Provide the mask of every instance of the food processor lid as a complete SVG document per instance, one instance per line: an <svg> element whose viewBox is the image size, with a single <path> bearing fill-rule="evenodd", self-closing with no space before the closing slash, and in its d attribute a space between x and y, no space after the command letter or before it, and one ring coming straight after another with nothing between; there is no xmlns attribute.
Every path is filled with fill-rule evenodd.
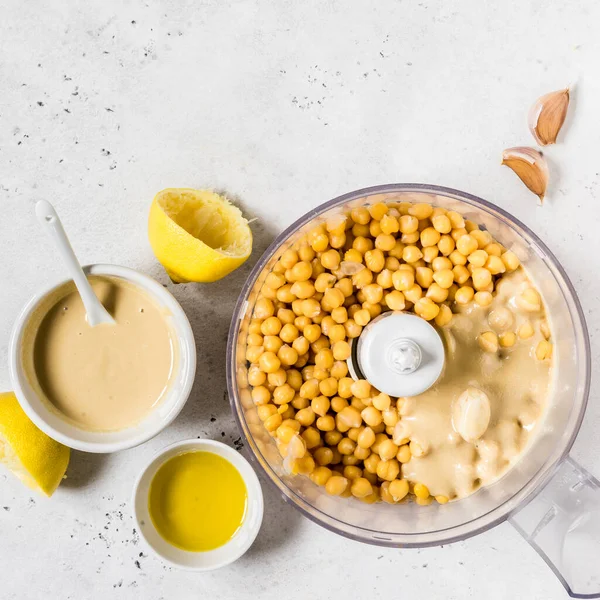
<svg viewBox="0 0 600 600"><path fill-rule="evenodd" d="M382 314L365 326L358 340L354 340L352 356L348 359L350 374L357 379L366 379L378 390L394 397L413 396L423 393L437 381L443 369L445 361L445 353L442 339L434 327L420 316L404 312L394 311Z"/></svg>

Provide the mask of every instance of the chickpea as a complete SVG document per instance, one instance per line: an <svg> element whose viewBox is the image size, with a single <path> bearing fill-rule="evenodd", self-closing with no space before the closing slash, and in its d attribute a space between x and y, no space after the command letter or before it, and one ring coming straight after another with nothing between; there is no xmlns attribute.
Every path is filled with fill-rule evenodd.
<svg viewBox="0 0 600 600"><path fill-rule="evenodd" d="M405 306L405 300L404 295L401 291L394 290L385 295L385 303L391 310L400 311L404 310Z"/></svg>
<svg viewBox="0 0 600 600"><path fill-rule="evenodd" d="M313 457L318 465L323 466L330 464L333 458L333 453L331 449L326 447L317 448L313 454Z"/></svg>
<svg viewBox="0 0 600 600"><path fill-rule="evenodd" d="M483 249L493 241L493 239L490 233L486 231L476 229L472 231L471 230L470 235L477 241L479 249Z"/></svg>
<svg viewBox="0 0 600 600"><path fill-rule="evenodd" d="M331 271L335 270L339 267L341 260L340 254L336 249L331 249L322 253L320 257L320 261L323 267Z"/></svg>
<svg viewBox="0 0 600 600"><path fill-rule="evenodd" d="M437 257L432 261L431 266L434 272L437 272L447 270L452 270L453 266L454 266L450 259L444 256L440 256L442 257Z"/></svg>
<svg viewBox="0 0 600 600"><path fill-rule="evenodd" d="M251 386L255 387L263 385L266 382L267 376L257 365L251 365L248 370L248 382Z"/></svg>
<svg viewBox="0 0 600 600"><path fill-rule="evenodd" d="M269 390L264 386L257 386L252 389L251 396L253 401L255 405L259 406L260 405L264 405L270 402L271 394Z"/></svg>
<svg viewBox="0 0 600 600"><path fill-rule="evenodd" d="M473 286L476 290L481 291L487 291L486 289L492 282L492 276L490 272L485 268L481 267L482 268L474 268L472 274Z"/></svg>
<svg viewBox="0 0 600 600"><path fill-rule="evenodd" d="M280 405L290 403L294 399L295 395L295 390L289 386L286 382L284 384L276 387L273 391L273 403Z"/></svg>
<svg viewBox="0 0 600 600"><path fill-rule="evenodd" d="M390 234L382 233L375 238L375 247L381 251L389 251L393 249L396 244L396 240L394 236Z"/></svg>
<svg viewBox="0 0 600 600"><path fill-rule="evenodd" d="M281 424L283 420L279 413L275 413L267 418L264 422L265 429L269 432L274 432Z"/></svg>
<svg viewBox="0 0 600 600"><path fill-rule="evenodd" d="M421 244L423 248L436 246L441 239L441 235L437 230L432 227L429 227L420 232L420 238Z"/></svg>
<svg viewBox="0 0 600 600"><path fill-rule="evenodd" d="M349 485L349 481L345 477L338 475L333 474L327 481L325 485L325 489L327 493L333 496L339 496L345 492Z"/></svg>
<svg viewBox="0 0 600 600"><path fill-rule="evenodd" d="M363 206L359 206L351 210L350 214L350 218L356 223L361 224L367 224L371 220L371 216L367 208Z"/></svg>
<svg viewBox="0 0 600 600"><path fill-rule="evenodd" d="M460 237L456 242L456 247L459 252L466 256L470 255L473 252L478 249L478 245L477 240L473 237L468 234Z"/></svg>
<svg viewBox="0 0 600 600"><path fill-rule="evenodd" d="M399 220L399 231L403 234L410 234L418 231L418 219L413 216L407 215L402 215Z"/></svg>
<svg viewBox="0 0 600 600"><path fill-rule="evenodd" d="M506 348L512 347L516 341L516 333L512 332L506 332L499 335L499 342L501 347Z"/></svg>
<svg viewBox="0 0 600 600"><path fill-rule="evenodd" d="M367 325L371 319L370 312L365 309L361 309L355 313L354 318L355 321L358 325L363 326Z"/></svg>
<svg viewBox="0 0 600 600"><path fill-rule="evenodd" d="M429 497L430 495L429 489L425 485L420 483L415 483L413 492L417 498L419 498L424 499Z"/></svg>
<svg viewBox="0 0 600 600"><path fill-rule="evenodd" d="M468 233L467 229L463 227L464 228L454 228L451 232L450 234L454 241L457 242L459 238L463 236L463 235L467 235Z"/></svg>
<svg viewBox="0 0 600 600"><path fill-rule="evenodd" d="M479 306L486 307L490 305L493 301L493 297L491 293L486 291L478 291L474 296L474 300Z"/></svg>
<svg viewBox="0 0 600 600"><path fill-rule="evenodd" d="M450 235L442 235L439 240L437 246L441 254L445 257L449 256L455 249L455 242Z"/></svg>
<svg viewBox="0 0 600 600"><path fill-rule="evenodd" d="M352 248L357 251L363 256L367 251L372 250L374 246L373 240L369 238L362 235L358 235L353 241ZM361 257L361 263L362 261L362 256ZM367 232L368 235L368 229Z"/></svg>
<svg viewBox="0 0 600 600"><path fill-rule="evenodd" d="M323 396L330 397L334 396L337 392L338 386L338 380L334 377L327 377L327 378L319 382L319 390Z"/></svg>
<svg viewBox="0 0 600 600"><path fill-rule="evenodd" d="M373 489L371 484L366 478L360 477L351 481L351 492L354 497L359 498L365 498L373 493Z"/></svg>
<svg viewBox="0 0 600 600"><path fill-rule="evenodd" d="M262 335L253 333L250 333L247 338L247 345L250 346L262 346L263 344L264 339Z"/></svg>
<svg viewBox="0 0 600 600"><path fill-rule="evenodd" d="M288 249L284 251L280 259L280 263L285 269L289 269L294 266L299 259L298 252L292 249Z"/></svg>
<svg viewBox="0 0 600 600"><path fill-rule="evenodd" d="M309 342L304 336L300 336L294 340L292 344L292 348L298 352L299 356L305 355L309 349Z"/></svg>
<svg viewBox="0 0 600 600"><path fill-rule="evenodd" d="M337 361L341 361L346 360L350 357L351 353L351 348L347 341L340 340L334 344L333 349L333 356Z"/></svg>
<svg viewBox="0 0 600 600"><path fill-rule="evenodd" d="M345 477L351 481L358 478L362 476L362 469L354 465L349 465L344 467L343 472L344 477Z"/></svg>
<svg viewBox="0 0 600 600"><path fill-rule="evenodd" d="M348 373L348 366L345 360L336 360L330 372L331 377L335 378L336 380L340 380L343 378L345 378Z"/></svg>
<svg viewBox="0 0 600 600"><path fill-rule="evenodd" d="M391 439L387 439L380 444L379 449L379 454L380 458L384 461L389 461L395 457L397 453L399 448Z"/></svg>
<svg viewBox="0 0 600 600"><path fill-rule="evenodd" d="M352 282L353 286L360 290L371 283L373 279L373 273L369 270L365 268L352 276Z"/></svg>
<svg viewBox="0 0 600 600"><path fill-rule="evenodd" d="M423 267L421 266L416 268L416 280L419 285L424 288L428 288L433 281L433 270L428 267Z"/></svg>
<svg viewBox="0 0 600 600"><path fill-rule="evenodd" d="M438 327L443 327L447 325L451 322L452 318L452 312L450 308L446 305L441 305L440 310L438 314L435 318L435 322Z"/></svg>
<svg viewBox="0 0 600 600"><path fill-rule="evenodd" d="M418 247L413 245L409 245L404 248L402 256L405 262L410 263L414 263L421 259L423 255L421 251Z"/></svg>
<svg viewBox="0 0 600 600"><path fill-rule="evenodd" d="M487 352L494 353L498 352L499 342L498 337L496 333L491 331L486 331L478 336L478 342L481 349Z"/></svg>
<svg viewBox="0 0 600 600"><path fill-rule="evenodd" d="M429 298L425 297L419 299L415 304L414 309L416 314L429 321L436 318L439 313L439 306Z"/></svg>
<svg viewBox="0 0 600 600"><path fill-rule="evenodd" d="M452 224L449 217L445 214L435 215L431 218L433 226L435 230L442 234L448 234L452 229Z"/></svg>
<svg viewBox="0 0 600 600"><path fill-rule="evenodd" d="M359 337L359 336L362 331L362 327L353 319L348 319L344 324L347 336L350 338L355 338Z"/></svg>
<svg viewBox="0 0 600 600"><path fill-rule="evenodd" d="M434 282L429 288L426 293L426 298L427 298L438 304L446 301L449 295L449 290L441 287L438 283Z"/></svg>
<svg viewBox="0 0 600 600"><path fill-rule="evenodd" d="M336 282L336 278L333 274L329 273L321 273L316 279L314 285L316 291L322 293L327 289L333 287Z"/></svg>
<svg viewBox="0 0 600 600"><path fill-rule="evenodd" d="M546 340L541 340L536 347L535 352L536 359L541 361L546 360L551 358L553 349L552 343Z"/></svg>
<svg viewBox="0 0 600 600"><path fill-rule="evenodd" d="M424 203L416 203L411 205L408 211L410 215L415 217L420 220L424 219L428 219L433 213L433 208L430 204Z"/></svg>
<svg viewBox="0 0 600 600"><path fill-rule="evenodd" d="M473 299L474 295L474 291L472 287L468 286L463 286L456 291L455 302L462 305L466 305Z"/></svg>
<svg viewBox="0 0 600 600"><path fill-rule="evenodd" d="M309 427L302 432L301 437L304 441L307 449L312 449L316 448L321 445L321 439L319 431L313 427Z"/></svg>
<svg viewBox="0 0 600 600"><path fill-rule="evenodd" d="M345 437L338 443L337 448L342 456L347 456L352 455L356 447L356 443L347 437Z"/></svg>
<svg viewBox="0 0 600 600"><path fill-rule="evenodd" d="M370 406L370 398L367 398L363 400L359 399L360 398L353 397L351 400L350 405L355 408L360 412L365 409L369 404Z"/></svg>
<svg viewBox="0 0 600 600"><path fill-rule="evenodd" d="M439 248L436 246L431 246L429 247L423 248L422 253L423 251L423 261L426 263L430 263L438 257L439 253Z"/></svg>
<svg viewBox="0 0 600 600"><path fill-rule="evenodd" d="M382 287L376 284L369 284L362 289L362 293L363 293L365 297L365 301L371 304L377 304L382 301L383 295L383 291Z"/></svg>
<svg viewBox="0 0 600 600"><path fill-rule="evenodd" d="M308 281L311 277L313 273L313 268L311 263L304 261L297 262L290 270L292 277L290 280L296 282L304 282Z"/></svg>
<svg viewBox="0 0 600 600"><path fill-rule="evenodd" d="M397 271L393 273L392 278L393 284L395 289L399 291L405 291L409 289L414 285L415 281L415 276L413 272L403 269Z"/></svg>
<svg viewBox="0 0 600 600"><path fill-rule="evenodd" d="M520 261L516 255L516 254L511 251L506 251L500 256L506 268L506 270L510 272L516 270L520 265Z"/></svg>
<svg viewBox="0 0 600 600"><path fill-rule="evenodd" d="M265 349L261 346L248 346L246 350L246 359L251 363L258 363L261 355L264 353Z"/></svg>
<svg viewBox="0 0 600 600"><path fill-rule="evenodd" d="M381 412L372 406L368 406L362 410L361 415L362 419L368 426L372 428L377 426L382 423L382 416Z"/></svg>
<svg viewBox="0 0 600 600"><path fill-rule="evenodd" d="M341 290L345 298L352 296L353 292L353 284L351 279L347 278L341 278L334 286L335 288Z"/></svg>
<svg viewBox="0 0 600 600"><path fill-rule="evenodd" d="M404 292L405 299L414 304L421 298L423 294L423 290L418 284L414 284L412 287Z"/></svg>
<svg viewBox="0 0 600 600"><path fill-rule="evenodd" d="M541 298L539 294L535 289L531 288L527 288L516 298L516 302L519 307L523 310L527 312L536 312L540 310L542 305Z"/></svg>
<svg viewBox="0 0 600 600"><path fill-rule="evenodd" d="M297 411L295 418L302 426L307 427L311 426L314 422L316 418L316 414L311 407L308 407Z"/></svg>
<svg viewBox="0 0 600 600"><path fill-rule="evenodd" d="M319 466L312 471L309 476L312 481L316 484L320 486L325 486L333 474L331 470L325 466Z"/></svg>
<svg viewBox="0 0 600 600"><path fill-rule="evenodd" d="M471 275L468 269L462 265L455 265L452 270L454 280L457 284L461 285L467 282Z"/></svg>
<svg viewBox="0 0 600 600"><path fill-rule="evenodd" d="M535 332L532 323L527 321L521 325L518 329L517 333L520 339L527 339L533 336Z"/></svg>
<svg viewBox="0 0 600 600"><path fill-rule="evenodd" d="M347 433L347 437L353 441L356 442L360 433L364 428L363 426L360 426L356 427L350 427L350 428Z"/></svg>
<svg viewBox="0 0 600 600"><path fill-rule="evenodd" d="M366 449L370 448L375 441L375 434L370 427L365 427L359 434L357 439L357 443L360 448Z"/></svg>
<svg viewBox="0 0 600 600"><path fill-rule="evenodd" d="M259 366L263 372L268 373L273 373L279 369L281 364L280 360L274 352L264 352L259 359Z"/></svg>
<svg viewBox="0 0 600 600"><path fill-rule="evenodd" d="M405 463L410 461L412 456L411 455L410 449L408 444L403 444L405 445L400 446L396 456L397 460L401 463Z"/></svg>
<svg viewBox="0 0 600 600"><path fill-rule="evenodd" d="M399 502L406 497L409 492L409 485L407 480L403 479L395 479L389 483L387 489L388 493L392 498L394 502Z"/></svg>
<svg viewBox="0 0 600 600"><path fill-rule="evenodd" d="M459 252L458 250L454 250L454 251L450 253L449 258L454 266L464 266L467 262L467 257Z"/></svg>
<svg viewBox="0 0 600 600"><path fill-rule="evenodd" d="M338 396L334 397L331 402L331 408L336 412L341 411L344 407L348 406L347 398L352 397L351 387L353 380L347 377L342 377L338 382Z"/></svg>
<svg viewBox="0 0 600 600"><path fill-rule="evenodd" d="M483 267L486 263L488 259L488 255L484 250L478 249L471 253L468 257L468 262L475 267Z"/></svg>
<svg viewBox="0 0 600 600"><path fill-rule="evenodd" d="M486 269L493 275L504 273L506 270L505 264L499 256L490 255L485 264Z"/></svg>
<svg viewBox="0 0 600 600"><path fill-rule="evenodd" d="M326 432L333 432L335 429L335 421L333 416L329 415L324 415L319 417L316 421L316 426L318 430Z"/></svg>
<svg viewBox="0 0 600 600"><path fill-rule="evenodd" d="M361 414L357 409L352 406L347 407L342 409L337 415L336 419L336 423L341 423L349 428L356 428L361 426L363 420Z"/></svg>
<svg viewBox="0 0 600 600"><path fill-rule="evenodd" d="M281 273L270 272L265 279L265 286L273 290L277 290L286 283L285 277Z"/></svg>
<svg viewBox="0 0 600 600"><path fill-rule="evenodd" d="M381 479L388 481L393 481L399 475L400 471L400 465L397 460L393 457L390 459L385 459L380 456L381 460L377 465L376 472L377 476Z"/></svg>

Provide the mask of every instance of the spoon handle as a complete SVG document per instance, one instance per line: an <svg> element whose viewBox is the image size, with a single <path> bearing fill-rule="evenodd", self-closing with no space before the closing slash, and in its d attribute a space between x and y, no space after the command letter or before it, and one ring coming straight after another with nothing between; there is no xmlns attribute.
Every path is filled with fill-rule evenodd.
<svg viewBox="0 0 600 600"><path fill-rule="evenodd" d="M102 322L115 322L99 301L92 288L78 261L60 220L53 206L47 200L39 200L36 205L36 216L46 232L54 242L61 256L64 261L82 299L87 315L89 325L93 327Z"/></svg>

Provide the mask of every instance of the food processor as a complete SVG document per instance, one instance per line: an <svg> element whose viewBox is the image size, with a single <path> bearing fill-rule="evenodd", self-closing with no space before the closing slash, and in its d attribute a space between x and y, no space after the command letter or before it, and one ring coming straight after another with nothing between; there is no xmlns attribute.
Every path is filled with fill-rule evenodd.
<svg viewBox="0 0 600 600"><path fill-rule="evenodd" d="M590 346L584 317L575 291L561 265L538 237L517 219L487 201L454 189L420 184L394 184L363 189L340 196L308 212L277 237L258 262L243 287L233 315L227 350L228 390L232 408L254 460L287 501L313 521L334 532L360 542L398 548L435 546L465 539L508 520L549 565L573 598L600 598L600 482L568 456L583 419L590 387ZM283 252L316 225L357 207L377 203L424 202L458 212L487 231L508 249L515 253L544 299L555 342L554 379L545 415L537 432L517 463L499 480L458 501L442 505L420 506L411 502L393 505L385 503L366 504L354 499L331 496L305 476L288 474L276 445L258 417L247 380L246 339L254 304L266 277ZM354 345L349 370L355 376L365 376L377 388L392 395L400 395L392 382L404 379L403 395L416 395L434 384L444 365L444 349L434 328L418 316L386 312L368 326ZM391 319L404 318L402 338L389 335Z"/></svg>

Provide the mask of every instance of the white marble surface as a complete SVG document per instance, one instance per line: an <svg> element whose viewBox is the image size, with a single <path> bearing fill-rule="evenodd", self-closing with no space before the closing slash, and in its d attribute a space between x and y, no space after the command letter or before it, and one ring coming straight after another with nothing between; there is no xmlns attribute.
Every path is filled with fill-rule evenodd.
<svg viewBox="0 0 600 600"><path fill-rule="evenodd" d="M543 562L507 524L476 538L442 548L403 551L364 546L336 536L307 521L266 487L265 524L252 550L233 567L201 575L171 570L152 557L134 533L129 502L133 480L149 456L170 442L192 436L212 436L232 443L238 436L225 395L224 351L230 314L239 289L250 268L274 235L311 207L349 190L384 182L430 182L456 187L483 196L508 210L534 229L553 249L575 283L588 320L594 357L600 352L598 233L600 222L600 73L598 69L600 5L596 0L541 3L536 0L412 2L387 0L314 2L251 0L54 2L2 0L0 18L0 389L9 387L6 353L9 331L20 308L37 287L59 274L62 266L33 219L32 202L41 197L55 202L82 262L121 262L169 283L146 242L145 221L152 194L167 186L207 186L227 190L255 222L255 251L249 263L225 281L205 286L169 286L191 317L199 352L198 380L184 412L168 430L141 447L112 456L73 454L68 479L51 500L34 497L4 470L0 471L0 576L3 599L56 598L234 599L253 598L510 598L560 600L567 595ZM538 95L576 81L574 100L561 144L547 150L553 172L549 198L542 209L499 160L503 147L532 143L525 124L526 109ZM590 406L574 451L575 458L600 477L600 411L596 365Z"/></svg>

